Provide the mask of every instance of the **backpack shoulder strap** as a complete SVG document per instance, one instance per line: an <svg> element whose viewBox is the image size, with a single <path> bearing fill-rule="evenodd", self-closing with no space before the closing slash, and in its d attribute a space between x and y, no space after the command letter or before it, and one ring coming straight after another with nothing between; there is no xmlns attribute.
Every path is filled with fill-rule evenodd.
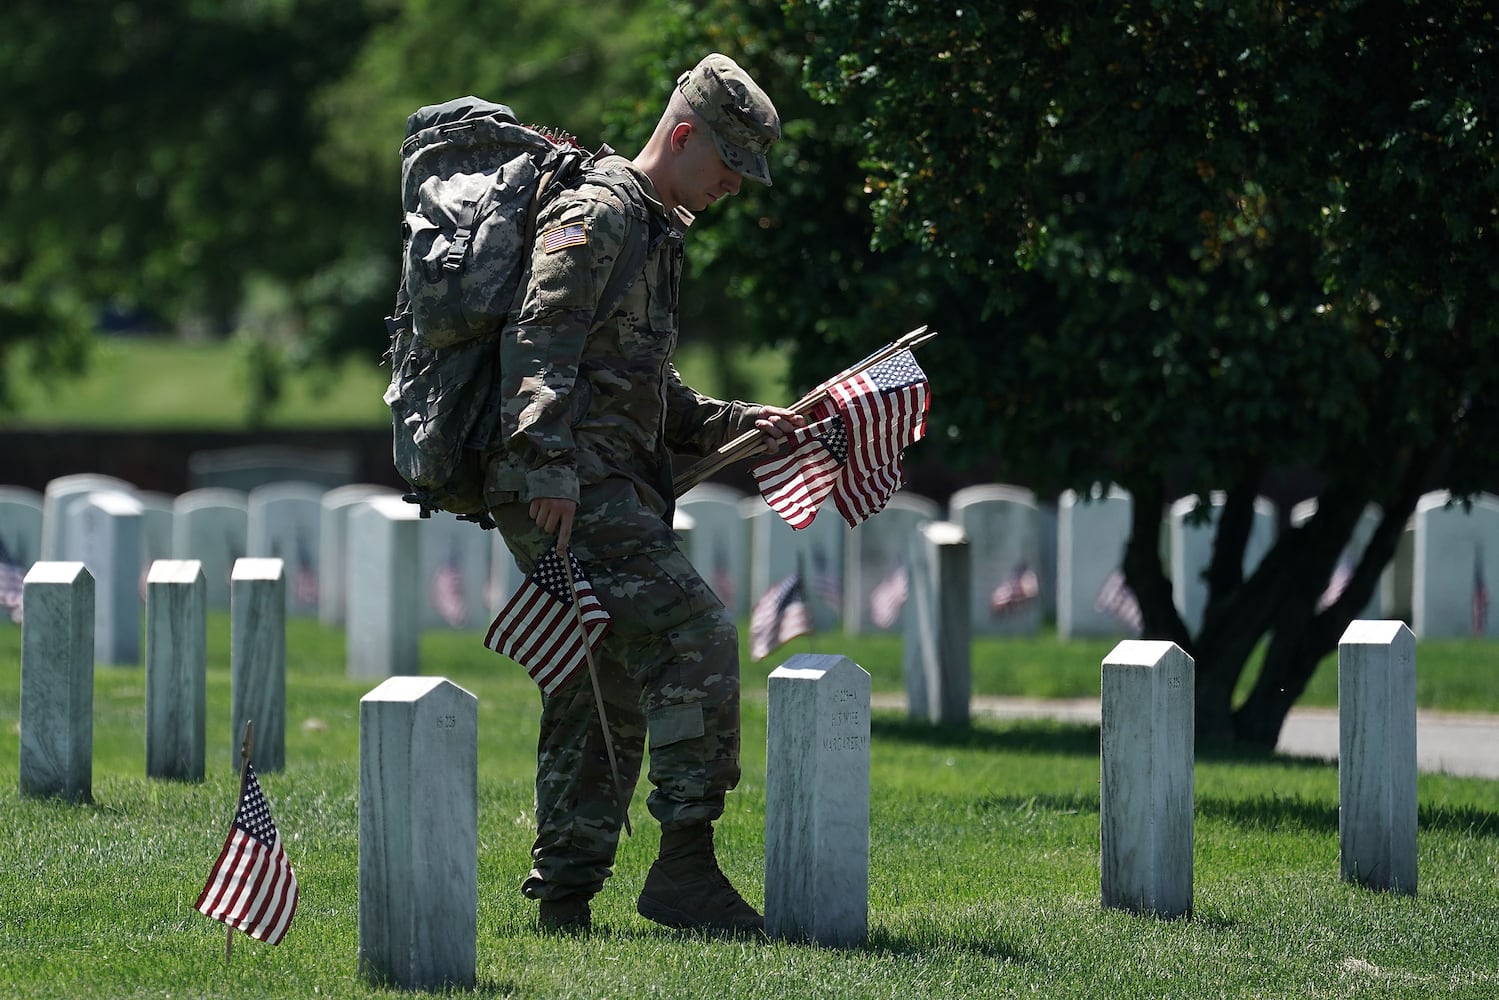
<svg viewBox="0 0 1499 1000"><path fill-rule="evenodd" d="M651 239L649 212L644 203L637 181L622 167L610 165L605 157L602 165L597 161L588 174L588 180L606 187L614 193L625 206L628 231L623 252L616 261L602 293L593 322L596 326L616 310L634 283L640 276L650 249Z"/></svg>

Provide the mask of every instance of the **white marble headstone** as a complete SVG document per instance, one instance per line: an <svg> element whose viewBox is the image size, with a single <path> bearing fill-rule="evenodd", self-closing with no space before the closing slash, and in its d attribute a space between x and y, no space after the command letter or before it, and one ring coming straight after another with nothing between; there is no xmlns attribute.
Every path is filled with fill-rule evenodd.
<svg viewBox="0 0 1499 1000"><path fill-rule="evenodd" d="M334 627L345 625L347 611L347 539L348 515L353 505L373 496L399 496L396 490L374 484L357 483L328 489L321 497L318 567L318 617L322 624Z"/></svg>
<svg viewBox="0 0 1499 1000"><path fill-rule="evenodd" d="M749 528L739 506L747 498L740 491L715 483L703 483L691 489L678 500L677 509L692 516L696 527L687 554L700 575L710 586L736 620L748 614L751 602L749 568Z"/></svg>
<svg viewBox="0 0 1499 1000"><path fill-rule="evenodd" d="M1499 582L1499 497L1484 493L1474 497L1468 510L1444 491L1421 497L1414 512L1414 554L1412 580L1412 629L1421 639L1463 637L1491 637L1499 634L1499 612L1490 594Z"/></svg>
<svg viewBox="0 0 1499 1000"><path fill-rule="evenodd" d="M905 607L891 617L892 606L882 587L892 582L895 574L905 573L909 592L909 547L922 526L932 523L940 517L940 507L928 498L904 491L892 494L885 508L850 533L846 542L844 624L845 634L857 634L901 631Z"/></svg>
<svg viewBox="0 0 1499 1000"><path fill-rule="evenodd" d="M257 487L249 492L247 500L246 556L282 559L287 580L286 595L288 615L295 617L316 617L319 599L319 556L323 487L309 482L279 482Z"/></svg>
<svg viewBox="0 0 1499 1000"><path fill-rule="evenodd" d="M152 565L147 577L146 704L146 772L148 777L200 781L205 775L206 685L206 587L201 564L194 560L161 560Z"/></svg>
<svg viewBox="0 0 1499 1000"><path fill-rule="evenodd" d="M484 589L490 576L491 545L488 532L471 522L459 520L450 513L434 512L431 517L418 520L418 534L421 613L420 621L423 628L466 630L483 628L490 618Z"/></svg>
<svg viewBox="0 0 1499 1000"><path fill-rule="evenodd" d="M970 720L971 682L971 630L969 622L971 579L969 542L960 527L950 522L931 522L918 528L909 545L911 597L908 602L903 659L909 717L916 720L951 726L965 726Z"/></svg>
<svg viewBox="0 0 1499 1000"><path fill-rule="evenodd" d="M949 500L949 520L961 526L970 541L972 573L970 620L974 634L1031 635L1039 631L1045 606L1043 585L1042 516L1034 495L1029 489L1001 484L971 486L956 491Z"/></svg>
<svg viewBox="0 0 1499 1000"><path fill-rule="evenodd" d="M251 757L258 772L280 771L285 768L286 694L286 611L284 566L280 559L248 557L237 560L231 573L231 759L238 761L244 744L234 734L243 734L246 722L253 722Z"/></svg>
<svg viewBox="0 0 1499 1000"><path fill-rule="evenodd" d="M135 493L135 485L117 477L92 473L78 473L59 476L49 481L44 489L41 551L37 559L57 560L66 558L71 547L66 541L68 528L64 521L65 508L72 499L87 494L105 492L113 492L131 495Z"/></svg>
<svg viewBox="0 0 1499 1000"><path fill-rule="evenodd" d="M1084 498L1071 489L1063 493L1058 504L1057 583L1057 630L1060 638L1130 635L1134 628L1109 610L1114 594L1108 586L1122 566L1124 551L1130 533L1132 500L1127 491L1114 487L1105 494L1097 492Z"/></svg>
<svg viewBox="0 0 1499 1000"><path fill-rule="evenodd" d="M1120 642L1102 663L1101 700L1101 781L1100 788L1102 904L1106 907L1169 917L1191 914L1193 895L1193 859L1195 679L1193 659L1172 642L1127 640Z"/></svg>
<svg viewBox="0 0 1499 1000"><path fill-rule="evenodd" d="M82 562L39 561L30 567L23 584L25 618L22 630L20 693L20 791L21 795L54 796L81 802L91 801L94 656L94 580Z"/></svg>
<svg viewBox="0 0 1499 1000"><path fill-rule="evenodd" d="M749 525L751 545L751 603L758 600L775 584L800 570L803 574L806 598L816 632L825 632L837 628L842 623L846 584L844 577L845 546L849 543L850 528L830 503L824 506L810 525L800 530L793 529L757 495L742 501L741 508Z"/></svg>
<svg viewBox="0 0 1499 1000"><path fill-rule="evenodd" d="M397 497L379 496L362 501L351 510L349 520L348 580L354 581L349 593L346 635L348 677L374 679L419 673L420 610L417 567L419 551L419 509Z"/></svg>
<svg viewBox="0 0 1499 1000"><path fill-rule="evenodd" d="M846 656L797 654L769 675L766 780L766 858L765 925L768 936L839 946L858 946L867 938L868 904L870 761L870 675Z"/></svg>
<svg viewBox="0 0 1499 1000"><path fill-rule="evenodd" d="M246 555L247 503L245 494L236 490L209 487L188 491L177 496L173 509L172 555L178 559L195 559L203 565L208 607L212 610L228 610L230 606L230 578L234 562Z"/></svg>
<svg viewBox="0 0 1499 1000"><path fill-rule="evenodd" d="M62 543L67 558L84 562L95 579L95 654L97 662L114 665L133 665L141 663L141 620L143 604L140 579L143 509L136 497L122 493L98 492L71 499L63 509Z"/></svg>
<svg viewBox="0 0 1499 1000"><path fill-rule="evenodd" d="M1401 622L1355 620L1340 638L1338 664L1339 725L1339 834L1341 879L1375 888L1415 894L1417 885L1416 651L1414 634Z"/></svg>
<svg viewBox="0 0 1499 1000"><path fill-rule="evenodd" d="M477 940L477 700L472 694L443 678L396 677L387 680L361 699L358 897L358 950L361 973L372 983L404 989L472 989L475 985Z"/></svg>

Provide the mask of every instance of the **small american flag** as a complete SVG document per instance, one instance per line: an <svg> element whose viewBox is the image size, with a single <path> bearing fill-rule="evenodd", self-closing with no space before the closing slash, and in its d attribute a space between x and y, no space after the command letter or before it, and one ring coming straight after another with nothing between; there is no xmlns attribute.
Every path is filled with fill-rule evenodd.
<svg viewBox="0 0 1499 1000"><path fill-rule="evenodd" d="M570 678L609 629L610 616L597 599L580 563L569 551L566 565L554 549L549 549L537 561L535 567L490 625L484 645L520 663L546 695L554 692ZM568 585L570 567L572 588ZM578 611L574 607L574 588Z"/></svg>
<svg viewBox="0 0 1499 1000"><path fill-rule="evenodd" d="M578 222L561 226L550 230L542 235L542 248L545 253L552 253L565 248L587 244L587 231L584 223Z"/></svg>
<svg viewBox="0 0 1499 1000"><path fill-rule="evenodd" d="M300 894L297 879L283 847L253 767L247 761L245 787L229 835L195 906L199 911L268 944L279 944L291 924Z"/></svg>
<svg viewBox="0 0 1499 1000"><path fill-rule="evenodd" d="M756 661L768 656L773 651L796 637L812 633L811 616L805 601L800 573L794 573L769 589L755 604L751 618L751 657Z"/></svg>
<svg viewBox="0 0 1499 1000"><path fill-rule="evenodd" d="M1142 630L1143 620L1137 598L1126 582L1122 570L1115 569L1105 580L1095 600L1094 607L1096 611L1110 615L1137 633Z"/></svg>
<svg viewBox="0 0 1499 1000"><path fill-rule="evenodd" d="M0 609L6 609L11 621L19 623L22 619L25 569L17 558L13 557L4 542L0 539Z"/></svg>
<svg viewBox="0 0 1499 1000"><path fill-rule="evenodd" d="M433 608L444 622L455 629L461 627L466 623L468 615L468 605L458 549L455 545L433 574L429 587L429 599Z"/></svg>
<svg viewBox="0 0 1499 1000"><path fill-rule="evenodd" d="M304 606L317 606L319 598L319 587L317 562L313 547L305 533L298 531L296 543L297 556L295 565L294 586L295 600Z"/></svg>
<svg viewBox="0 0 1499 1000"><path fill-rule="evenodd" d="M714 557L712 589L726 607L733 609L736 596L736 588L728 554L724 544L720 542L714 547Z"/></svg>
<svg viewBox="0 0 1499 1000"><path fill-rule="evenodd" d="M1000 583L991 594L990 605L991 614L995 617L1003 617L1019 610L1039 596L1040 592L1039 580L1036 573L1022 562L1016 566L1015 570Z"/></svg>
<svg viewBox="0 0 1499 1000"><path fill-rule="evenodd" d="M889 628L897 622L902 608L908 597L909 579L906 565L902 562L870 591L870 608L871 620L878 628Z"/></svg>
<svg viewBox="0 0 1499 1000"><path fill-rule="evenodd" d="M813 568L813 586L817 597L828 607L841 614L844 600L843 583L842 578L833 561L820 546L813 550L812 558Z"/></svg>

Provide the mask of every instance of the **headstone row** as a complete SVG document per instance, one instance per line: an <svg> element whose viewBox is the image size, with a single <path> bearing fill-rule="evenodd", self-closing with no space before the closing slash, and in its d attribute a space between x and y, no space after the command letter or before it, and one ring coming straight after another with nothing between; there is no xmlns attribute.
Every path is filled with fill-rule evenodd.
<svg viewBox="0 0 1499 1000"><path fill-rule="evenodd" d="M803 531L793 531L757 498L711 482L691 490L679 503L684 550L736 617L746 616L755 599L792 572L801 571L816 631L907 632L913 547L923 525L945 520L960 526L971 548L968 621L973 635L1033 635L1053 618L1060 637L1128 636L1139 632L1139 609L1120 572L1133 499L1119 488L1062 494L1055 504L1040 503L1028 489L995 484L955 491L944 510L928 498L902 491L858 533L830 511ZM203 565L209 609L227 609L230 569L241 556L280 558L286 568L288 614L345 624L351 594L369 583L349 574L350 559L363 540L350 536L351 511L372 498L398 495L387 487L357 483L333 487L293 481L264 484L247 491L208 485L174 497L142 491L115 477L82 474L58 477L42 493L0 486L0 566L25 570L38 559L83 561L95 578L100 662L140 663L140 633L131 621L144 597L146 571L157 559L195 559ZM1493 553L1499 552L1499 499L1482 493L1466 506L1437 491L1422 498L1364 616L1407 620L1420 637L1493 636L1487 584ZM402 571L412 576L420 628L482 629L518 584L518 573L499 536L440 513L419 523L417 555ZM1181 498L1164 511L1166 559L1178 609L1189 628L1200 625L1206 598L1204 576L1223 497ZM1370 507L1326 584L1329 600L1345 583L1379 519L1379 511ZM1243 569L1251 572L1275 538L1275 513L1264 499L1257 501ZM1314 499L1289 511L1288 524L1301 524L1315 512ZM14 600L0 575L0 611L13 610Z"/></svg>

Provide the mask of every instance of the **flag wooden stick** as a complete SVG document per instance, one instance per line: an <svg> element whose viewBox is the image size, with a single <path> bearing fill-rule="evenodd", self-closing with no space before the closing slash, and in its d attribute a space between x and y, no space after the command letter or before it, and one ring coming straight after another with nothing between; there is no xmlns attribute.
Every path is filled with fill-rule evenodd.
<svg viewBox="0 0 1499 1000"><path fill-rule="evenodd" d="M562 553L563 561L567 567L569 584L577 624L582 640L589 674L593 689L605 747L611 770L616 796L622 808L623 826L627 835L633 837L628 811L629 802L625 796L617 764L617 760L607 720L601 688L588 634L585 627L572 569L572 561L567 553Z"/></svg>
<svg viewBox="0 0 1499 1000"><path fill-rule="evenodd" d="M692 466L674 480L674 493L678 498L726 466L757 455L765 449L767 439L761 430L753 429L742 434ZM788 409L805 417L828 396L828 386L834 385L854 376L904 351L915 347L935 337L938 333L923 325L877 350L805 395Z"/></svg>
<svg viewBox="0 0 1499 1000"><path fill-rule="evenodd" d="M231 820L231 831L246 792L251 746L252 720L247 719L244 732L241 751L241 765L238 795L235 800L235 810ZM234 931L233 926L226 923L226 967L232 963L232 950Z"/></svg>

